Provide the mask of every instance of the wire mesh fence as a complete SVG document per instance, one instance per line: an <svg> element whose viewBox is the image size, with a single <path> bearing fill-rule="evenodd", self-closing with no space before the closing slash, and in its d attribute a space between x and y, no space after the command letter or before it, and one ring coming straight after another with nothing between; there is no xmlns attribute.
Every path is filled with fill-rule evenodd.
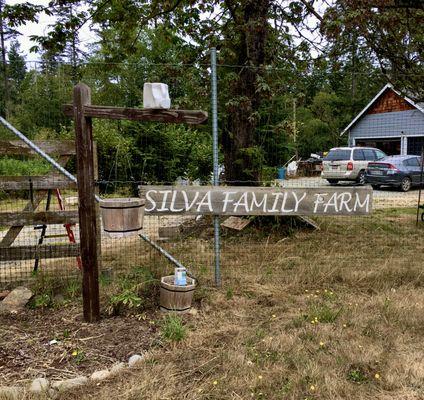
<svg viewBox="0 0 424 400"><path fill-rule="evenodd" d="M389 155L408 152L408 145L423 137L417 134L417 124L423 126L419 111L405 106L408 117L398 120L393 128L383 117L384 112L372 112L382 118L378 124L380 135L363 137L341 132L371 100L384 84L382 76L348 77L357 79L354 96L342 96L346 88L332 88L328 79L321 82L306 79L302 85L296 85L296 76L283 84L281 77L285 72L278 68L268 68L262 74L260 106L252 105L239 90L238 81L244 78L245 67L218 65L219 165L221 185L267 186L279 188L320 188L325 192L335 183L321 177L322 158L311 157L311 153L322 155L335 146L354 144L384 148ZM421 262L421 244L416 240L422 228L415 226L418 191L416 186L404 193L396 187L384 187L373 191L373 208L371 216L267 217L244 217L242 228L220 216L221 230L220 245L223 280L234 285L243 273L255 271L259 283L278 274L282 280L295 279L293 271L298 268L309 269L312 279L334 279L339 267L363 269L370 263L416 264ZM50 166L38 157L4 154L0 162L0 173L4 176L20 175L21 189L11 190L2 184L0 208L3 218L0 229L1 251L0 286L9 287L35 279L38 273L56 274L65 279L79 277L78 256L74 249L79 244L79 229L75 219L78 206L78 196L75 188L60 189L61 181L56 175L50 179L50 190L32 188L28 176L43 176L52 173ZM94 120L93 130L98 156L98 178L96 182L101 198L138 197L139 185L212 185L212 148L211 121L199 126L123 121ZM208 64L120 64L93 63L80 67L80 79L93 88L92 104L142 108L142 84L147 81L165 82L169 85L172 108L210 110L210 70ZM33 140L74 140L73 121L62 113L62 104L71 103L73 83L68 65L37 65L27 69L26 79L17 86L7 110L8 119ZM213 217L206 215L151 215L146 212L142 231L182 263L205 285L213 285L215 259ZM146 265L162 274L172 274L173 265L137 235L112 235L101 229L101 280L114 279ZM61 218L43 225L43 219L16 224L24 211L61 212ZM340 180L337 187L359 186L356 177L351 181ZM287 166L296 154L301 159L295 172ZM65 159L67 169L75 174L75 157ZM5 240L16 225L14 240L5 247ZM16 138L3 129L0 138L9 141ZM405 245L409 250L401 255L396 250ZM244 133L242 144L233 135ZM407 244L412 237L416 251ZM239 118L240 111L250 118ZM282 167L288 175L282 179ZM393 235L387 243L387 232Z"/></svg>

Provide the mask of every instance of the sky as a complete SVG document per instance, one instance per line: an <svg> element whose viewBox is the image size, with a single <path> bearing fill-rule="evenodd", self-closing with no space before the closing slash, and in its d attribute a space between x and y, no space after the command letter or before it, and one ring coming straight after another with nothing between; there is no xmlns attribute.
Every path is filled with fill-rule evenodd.
<svg viewBox="0 0 424 400"><path fill-rule="evenodd" d="M30 53L30 48L35 44L30 40L30 36L35 35L45 35L49 30L49 25L54 23L55 18L44 14L40 14L38 23L29 23L17 29L22 34L17 38L21 46L21 52L27 61L37 61L40 59L38 55L34 53ZM95 34L90 31L89 22L80 29L80 39L83 46L95 41ZM10 5L23 3L28 1L34 4L45 6L47 6L50 0L6 0L6 4L10 4Z"/></svg>

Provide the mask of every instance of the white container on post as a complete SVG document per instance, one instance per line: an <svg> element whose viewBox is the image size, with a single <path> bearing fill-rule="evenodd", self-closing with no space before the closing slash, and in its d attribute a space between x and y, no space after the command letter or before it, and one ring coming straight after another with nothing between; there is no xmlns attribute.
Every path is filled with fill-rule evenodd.
<svg viewBox="0 0 424 400"><path fill-rule="evenodd" d="M163 83L144 83L143 94L143 107L146 109L170 109L171 103L168 91L168 85Z"/></svg>

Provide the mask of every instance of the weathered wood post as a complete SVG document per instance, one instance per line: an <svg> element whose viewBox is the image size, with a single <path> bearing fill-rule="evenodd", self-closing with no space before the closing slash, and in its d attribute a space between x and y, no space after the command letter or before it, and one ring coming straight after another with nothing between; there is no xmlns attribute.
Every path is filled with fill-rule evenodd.
<svg viewBox="0 0 424 400"><path fill-rule="evenodd" d="M91 90L87 85L80 83L74 87L73 97L73 101L76 142L77 169L79 208L80 245L83 270L83 312L85 321L90 322L96 321L100 318L99 295L98 270L98 255L97 240L98 228L96 218L95 181L94 148L92 133L92 118L84 116L84 107L91 104Z"/></svg>

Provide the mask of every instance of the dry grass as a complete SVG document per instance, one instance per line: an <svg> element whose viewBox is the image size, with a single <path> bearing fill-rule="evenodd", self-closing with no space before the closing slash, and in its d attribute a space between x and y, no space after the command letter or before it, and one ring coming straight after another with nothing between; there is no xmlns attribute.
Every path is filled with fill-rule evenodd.
<svg viewBox="0 0 424 400"><path fill-rule="evenodd" d="M386 210L375 213L372 217L344 219L330 218L321 220L322 230L315 232L299 232L286 239L273 233L268 236L246 235L226 240L223 250L223 288L205 290L197 316L186 320L188 336L176 344L166 344L151 350L146 361L139 369L98 386L63 395L62 399L94 398L99 399L316 399L424 399L424 281L422 273L424 264L423 226L415 227L413 210ZM187 244L171 245L174 254L188 256ZM204 284L210 282L197 270Z"/></svg>

